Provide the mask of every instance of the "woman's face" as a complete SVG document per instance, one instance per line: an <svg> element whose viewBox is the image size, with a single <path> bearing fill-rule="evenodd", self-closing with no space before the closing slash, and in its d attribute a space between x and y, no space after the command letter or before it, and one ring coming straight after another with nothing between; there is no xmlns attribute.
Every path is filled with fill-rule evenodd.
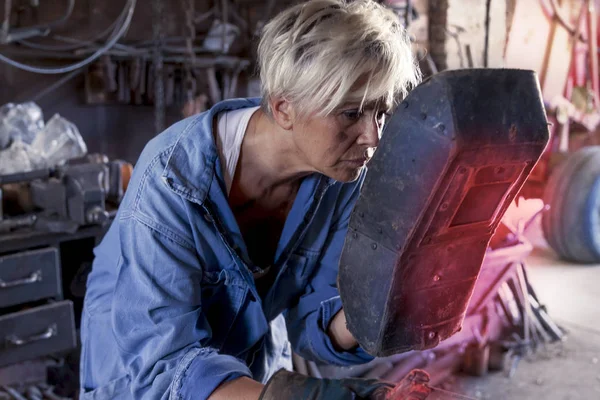
<svg viewBox="0 0 600 400"><path fill-rule="evenodd" d="M351 182L358 178L362 169L371 158L379 142L386 116L387 107L375 104L367 105L360 110L359 104L346 104L327 116L312 115L305 118L299 123L294 124L293 135L294 141L306 162L317 171L329 177L342 182Z"/></svg>

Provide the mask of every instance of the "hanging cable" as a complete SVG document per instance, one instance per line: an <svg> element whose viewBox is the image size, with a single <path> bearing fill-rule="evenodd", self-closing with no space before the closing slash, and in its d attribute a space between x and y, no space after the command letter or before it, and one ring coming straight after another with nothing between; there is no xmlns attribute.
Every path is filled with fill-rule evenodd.
<svg viewBox="0 0 600 400"><path fill-rule="evenodd" d="M130 25L136 3L137 0L128 0L128 6L125 21L119 29L115 28L116 33L108 40L106 44L99 49L93 54L87 58L77 63L68 66L52 68L49 68L33 66L21 63L0 54L0 61L4 62L12 66L29 72L41 74L58 74L67 73L83 67L89 64L97 59L116 44L124 35Z"/></svg>
<svg viewBox="0 0 600 400"><path fill-rule="evenodd" d="M52 39L66 43L70 43L70 45L48 45L32 42L27 40L23 40L16 42L22 45L33 49L53 51L71 51L79 49L86 46L95 45L97 41L111 33L118 24L122 23L127 11L127 4L119 15L105 30L91 38L87 39L79 39L55 35L50 36Z"/></svg>

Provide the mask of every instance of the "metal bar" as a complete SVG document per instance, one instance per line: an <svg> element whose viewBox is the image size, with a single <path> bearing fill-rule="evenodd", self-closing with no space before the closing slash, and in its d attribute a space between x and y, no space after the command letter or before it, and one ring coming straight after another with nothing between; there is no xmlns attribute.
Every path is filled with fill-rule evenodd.
<svg viewBox="0 0 600 400"><path fill-rule="evenodd" d="M5 175L0 175L0 185L12 183L20 183L29 182L38 179L45 179L51 176L51 169L44 169L42 170L36 170L28 172L21 173L17 173Z"/></svg>
<svg viewBox="0 0 600 400"><path fill-rule="evenodd" d="M562 340L564 334L562 330L550 317L543 309L535 298L530 294L530 301L534 309L534 313L540 321L543 326L545 327L547 332L549 332L553 339L557 341Z"/></svg>
<svg viewBox="0 0 600 400"><path fill-rule="evenodd" d="M238 12L235 7L231 7L228 11L232 18L233 19L239 24L242 30L247 31L248 27L248 22L243 18L242 18Z"/></svg>
<svg viewBox="0 0 600 400"><path fill-rule="evenodd" d="M35 386L29 386L26 391L28 396L33 400L43 400L43 395L41 391Z"/></svg>
<svg viewBox="0 0 600 400"><path fill-rule="evenodd" d="M522 263L522 268L521 270L527 289L529 305L533 315L532 317L535 321L536 326L546 342L561 340L563 335L562 331L546 313L543 308L539 303L534 289L530 283L525 265Z"/></svg>
<svg viewBox="0 0 600 400"><path fill-rule="evenodd" d="M222 33L222 53L226 53L227 32L228 16L228 0L222 0Z"/></svg>
<svg viewBox="0 0 600 400"><path fill-rule="evenodd" d="M550 30L546 44L545 52L544 57L540 71L539 75L540 87L544 89L547 73L550 57L552 50L557 28L557 18L555 13L550 22Z"/></svg>
<svg viewBox="0 0 600 400"><path fill-rule="evenodd" d="M163 52L165 33L164 35L163 16L164 9L162 4L162 0L152 0L153 28L153 33L154 47L153 51L154 81L154 103L155 125L155 134L158 134L164 130L165 126L166 113L165 106L165 93L164 70L164 63Z"/></svg>
<svg viewBox="0 0 600 400"><path fill-rule="evenodd" d="M595 7L595 1L588 0L588 10L587 14L588 30L588 55L590 62L590 70L588 76L591 76L592 85L592 89L597 110L600 110L600 95L598 62L597 49L597 17Z"/></svg>
<svg viewBox="0 0 600 400"><path fill-rule="evenodd" d="M4 20L2 25L2 29L0 35L0 43L5 43L7 40L9 30L10 26L10 17L12 9L12 0L5 0Z"/></svg>
<svg viewBox="0 0 600 400"><path fill-rule="evenodd" d="M587 13L586 0L583 0L577 18L577 24L573 31L569 31L572 35L569 44L568 53L570 58L569 65L569 77L574 70L574 61L576 58L576 53L577 43L581 34L581 28L585 17ZM567 121L560 126L560 133L558 145L558 150L564 152L568 151L569 141L568 139L570 127L570 121L568 118ZM555 0L551 0L551 4L554 12L554 21L561 21L561 16L558 7L555 2ZM571 86L568 79L564 94L567 99L571 98ZM542 89L543 89L543 81L540 80ZM547 61L546 61L545 68L548 69ZM550 49L547 55L549 59ZM544 80L546 71L544 70Z"/></svg>
<svg viewBox="0 0 600 400"><path fill-rule="evenodd" d="M203 57L196 56L195 62L193 67L198 68L207 68L211 67L220 66L228 68L234 68L238 65L244 67L242 68L247 68L250 64L249 60L231 56ZM186 58L181 56L165 56L163 61L167 62L180 63L185 62Z"/></svg>
<svg viewBox="0 0 600 400"><path fill-rule="evenodd" d="M510 325L511 325L513 329L517 329L519 325L520 320L519 316L515 316L511 308L510 299L507 298L506 291L510 290L507 282L506 284L499 287L497 294L498 301L502 310L506 316Z"/></svg>
<svg viewBox="0 0 600 400"><path fill-rule="evenodd" d="M553 340L553 336L551 332L548 332L541 319L534 309L532 302L536 300L529 294L530 308L532 312L532 316L531 321L532 321L539 338L541 338L543 343L551 343Z"/></svg>
<svg viewBox="0 0 600 400"><path fill-rule="evenodd" d="M496 281L489 285L489 289L485 295L480 299L478 303L471 312L471 314L475 314L480 312L489 302L497 293L499 288L505 281L506 276L512 273L515 268L515 264L509 263L497 277Z"/></svg>
<svg viewBox="0 0 600 400"><path fill-rule="evenodd" d="M216 77L216 72L213 66L206 69L209 87L209 92L212 103L216 103L222 100L222 95Z"/></svg>
<svg viewBox="0 0 600 400"><path fill-rule="evenodd" d="M490 31L490 27L491 19L490 15L491 7L491 0L486 0L486 6L485 29L485 41L484 46L483 67L487 69L489 62L489 51Z"/></svg>
<svg viewBox="0 0 600 400"><path fill-rule="evenodd" d="M228 94L230 98L235 97L237 97L237 91L238 81L241 71L246 68L245 66L240 63L235 69L233 73L233 76L231 84L229 91L229 94Z"/></svg>
<svg viewBox="0 0 600 400"><path fill-rule="evenodd" d="M427 53L425 57L427 64L430 69L432 74L437 74L439 71L433 59L429 53Z"/></svg>
<svg viewBox="0 0 600 400"><path fill-rule="evenodd" d="M198 15L196 16L194 16L194 23L199 24L205 21L209 18L213 16L215 13L215 7L213 7L213 8L206 12Z"/></svg>
<svg viewBox="0 0 600 400"><path fill-rule="evenodd" d="M519 304L521 309L523 326L524 341L529 344L530 340L530 320L530 312L528 311L528 307L527 290L522 279L521 280L522 274L518 266L516 269L516 276L513 281L514 286L513 287L514 293L517 295Z"/></svg>
<svg viewBox="0 0 600 400"><path fill-rule="evenodd" d="M411 22L413 9L412 0L406 0L405 15L405 28L408 29L408 26L409 28Z"/></svg>
<svg viewBox="0 0 600 400"><path fill-rule="evenodd" d="M265 12L263 21L267 21L270 19L271 15L273 12L275 4L275 0L269 0L265 8Z"/></svg>
<svg viewBox="0 0 600 400"><path fill-rule="evenodd" d="M2 389L8 393L11 397L12 399L17 400L27 400L27 399L14 389L10 387L6 386L2 387Z"/></svg>

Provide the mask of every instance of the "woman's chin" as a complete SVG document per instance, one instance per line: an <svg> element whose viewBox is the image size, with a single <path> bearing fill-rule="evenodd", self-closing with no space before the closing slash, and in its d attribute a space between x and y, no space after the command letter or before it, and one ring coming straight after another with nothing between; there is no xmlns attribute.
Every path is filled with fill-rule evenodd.
<svg viewBox="0 0 600 400"><path fill-rule="evenodd" d="M347 183L354 182L359 178L364 166L361 166L356 168L346 168L333 171L329 173L323 173L328 177L340 182Z"/></svg>

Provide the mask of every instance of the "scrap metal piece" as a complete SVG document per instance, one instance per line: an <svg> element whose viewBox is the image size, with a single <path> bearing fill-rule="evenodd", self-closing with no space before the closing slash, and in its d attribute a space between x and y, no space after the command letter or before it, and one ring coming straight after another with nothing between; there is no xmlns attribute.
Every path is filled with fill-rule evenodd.
<svg viewBox="0 0 600 400"><path fill-rule="evenodd" d="M548 125L536 75L533 71L502 69L471 69L441 72L422 83L400 105L386 126L382 139L371 163L358 201L353 212L340 262L338 284L349 329L362 347L373 356L385 356L406 351L432 348L460 330L489 241L505 212L541 155L549 139Z"/></svg>
<svg viewBox="0 0 600 400"><path fill-rule="evenodd" d="M18 391L11 387L7 386L3 387L3 389L9 394L11 399L18 400L28 400L23 396L18 392Z"/></svg>

